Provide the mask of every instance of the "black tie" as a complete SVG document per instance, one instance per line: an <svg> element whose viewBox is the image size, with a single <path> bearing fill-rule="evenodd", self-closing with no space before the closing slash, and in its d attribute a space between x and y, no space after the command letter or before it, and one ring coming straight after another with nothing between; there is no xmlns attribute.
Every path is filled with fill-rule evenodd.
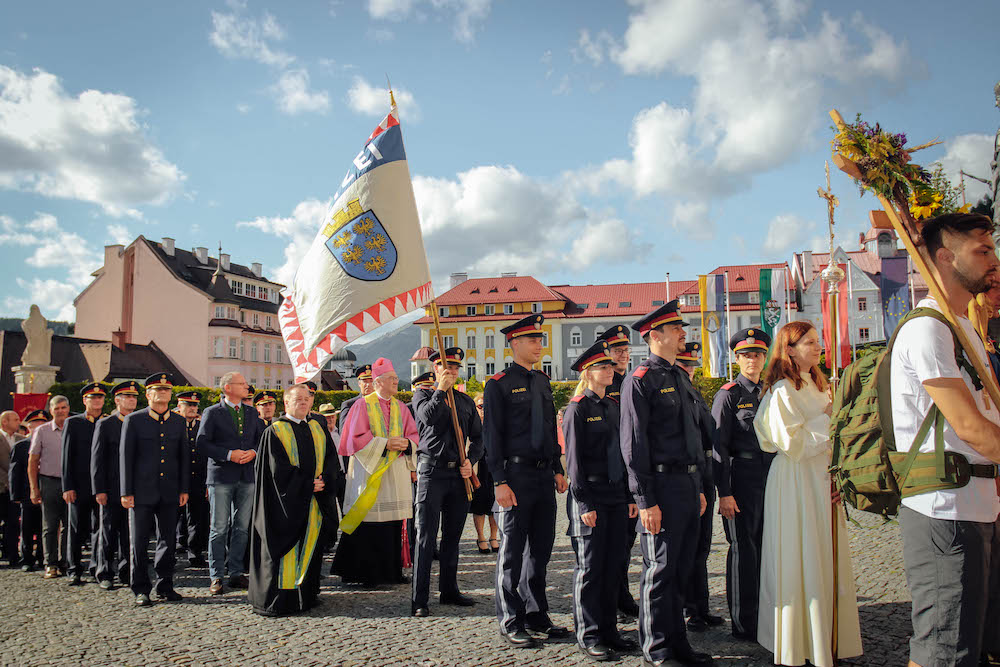
<svg viewBox="0 0 1000 667"><path fill-rule="evenodd" d="M537 452L541 454L543 449L544 439L544 420L542 400L542 392L539 384L540 378L531 373L529 376L529 390L531 393L531 444L533 449Z"/></svg>
<svg viewBox="0 0 1000 667"><path fill-rule="evenodd" d="M614 484L620 483L624 480L625 470L620 447L619 430L615 424L609 430L607 450L608 478ZM603 400L602 405L604 408L604 416L607 421L608 409Z"/></svg>

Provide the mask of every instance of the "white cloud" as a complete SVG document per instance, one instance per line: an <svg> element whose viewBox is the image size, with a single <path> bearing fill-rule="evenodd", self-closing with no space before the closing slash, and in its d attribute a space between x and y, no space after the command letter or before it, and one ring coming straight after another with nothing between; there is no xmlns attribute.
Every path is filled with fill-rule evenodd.
<svg viewBox="0 0 1000 667"><path fill-rule="evenodd" d="M268 65L286 67L296 60L293 56L275 47L273 43L283 41L286 36L285 30L270 13L266 12L258 19L242 16L238 13L244 9L245 5L236 8L236 13L223 13L212 11L211 16L213 29L210 35L211 42L221 54L227 57L249 59Z"/></svg>
<svg viewBox="0 0 1000 667"><path fill-rule="evenodd" d="M248 114L251 110L251 105L243 103L239 103L236 107L237 111L241 114Z"/></svg>
<svg viewBox="0 0 1000 667"><path fill-rule="evenodd" d="M6 216L0 216L0 226L4 230L0 235L0 245L16 245L31 248L24 260L26 265L49 274L58 273L58 277L15 278L18 289L4 299L4 306L9 313L26 313L32 303L38 304L50 319L73 320L76 316L71 302L92 280L91 273L101 265L103 255L81 235L61 229L56 218L50 214L40 213L31 221L21 224Z"/></svg>
<svg viewBox="0 0 1000 667"><path fill-rule="evenodd" d="M373 86L361 77L355 77L352 85L347 94L348 106L357 113L383 118L388 111L390 99L388 89ZM398 109L402 118L410 122L419 122L420 114L419 108L412 93L404 89L394 89L393 94L396 100Z"/></svg>
<svg viewBox="0 0 1000 667"><path fill-rule="evenodd" d="M116 244L127 245L132 242L132 237L125 225L117 224L112 224L107 226L107 234L110 240Z"/></svg>
<svg viewBox="0 0 1000 667"><path fill-rule="evenodd" d="M808 221L794 214L782 214L773 218L768 224L767 231L763 246L765 252L778 254L808 246L815 251L821 251L825 246L827 253L829 245L828 239L824 242L822 237L815 236L818 226L814 221ZM855 248L846 248L850 251Z"/></svg>
<svg viewBox="0 0 1000 667"><path fill-rule="evenodd" d="M614 39L608 32L603 30L592 36L589 30L581 29L576 47L571 49L571 54L576 62L590 61L594 65L601 65L609 51L614 48Z"/></svg>
<svg viewBox="0 0 1000 667"><path fill-rule="evenodd" d="M945 143L946 153L939 161L952 184L958 187L960 180L959 170L988 180L992 179L990 164L994 157L994 138L984 134L967 134L955 137ZM967 201L974 204L986 194L988 188L985 184L970 178L965 179ZM919 163L919 153L917 159Z"/></svg>
<svg viewBox="0 0 1000 667"><path fill-rule="evenodd" d="M693 240L710 240L714 238L715 232L715 223L710 216L709 205L705 202L697 201L693 202L679 202L674 207L670 225L683 234L685 238Z"/></svg>
<svg viewBox="0 0 1000 667"><path fill-rule="evenodd" d="M141 217L138 205L164 203L180 190L185 177L145 136L140 118L143 113L131 97L88 89L75 97L68 95L56 76L38 68L27 75L0 65L0 188L32 191L46 196L96 203L109 215Z"/></svg>
<svg viewBox="0 0 1000 667"><path fill-rule="evenodd" d="M774 0L765 4L751 0L629 0L633 10L620 46L610 46L610 57L628 75L671 74L693 80L692 102L685 108L665 101L636 114L630 140L637 195L683 193L693 186L699 197L728 194L747 185L754 174L773 169L821 141L819 134L827 125L824 112L832 103L847 104L873 88L891 87L921 63L912 61L905 43L896 43L884 31L868 26L859 14L846 23L824 13L815 24L800 25L809 4L792 0ZM623 172L618 159L587 170L579 179L593 185Z"/></svg>
<svg viewBox="0 0 1000 667"><path fill-rule="evenodd" d="M309 89L310 78L307 71L303 69L283 71L278 81L271 89L276 99L279 108L282 112L292 115L308 112L325 113L329 110L330 104L329 94L325 91L314 91Z"/></svg>
<svg viewBox="0 0 1000 667"><path fill-rule="evenodd" d="M308 250L317 234L321 224L330 210L331 200L308 199L299 203L289 216L262 216L250 221L237 222L237 227L244 227L272 234L289 241L284 250L285 262L279 267L268 270L268 274L274 275L277 282L290 286L297 266Z"/></svg>
<svg viewBox="0 0 1000 667"><path fill-rule="evenodd" d="M560 80L559 84L553 89L552 94L557 96L562 95L566 95L570 93L572 89L569 75L564 75Z"/></svg>
<svg viewBox="0 0 1000 667"><path fill-rule="evenodd" d="M403 21L426 6L442 15L453 19L453 34L458 41L471 44L476 34L488 16L491 8L492 0L368 0L367 6L369 14L373 19L399 21Z"/></svg>

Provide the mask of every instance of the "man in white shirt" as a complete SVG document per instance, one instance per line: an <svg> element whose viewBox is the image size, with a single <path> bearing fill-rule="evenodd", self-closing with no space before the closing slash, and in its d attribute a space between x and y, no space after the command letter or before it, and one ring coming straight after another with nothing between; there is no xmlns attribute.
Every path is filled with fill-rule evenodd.
<svg viewBox="0 0 1000 667"><path fill-rule="evenodd" d="M912 598L913 635L910 642L910 664L925 667L941 665L977 666L983 638L990 570L1000 567L1000 554L992 556L990 547L1000 512L996 465L1000 460L1000 412L985 390L977 389L968 371L956 361L954 339L947 325L927 316L907 321L898 332L891 357L891 385L893 428L897 450L907 451L915 444L924 452L934 452L933 434L920 443L913 442L921 423L933 404L945 418L943 449L963 455L974 468L974 477L962 488L930 492L903 499L900 514L904 547L904 564ZM922 237L941 279L942 290L984 368L991 368L982 341L965 315L969 300L998 278L999 265L991 235L994 226L986 216L950 213L925 222ZM927 297L917 305L941 310L936 300Z"/></svg>

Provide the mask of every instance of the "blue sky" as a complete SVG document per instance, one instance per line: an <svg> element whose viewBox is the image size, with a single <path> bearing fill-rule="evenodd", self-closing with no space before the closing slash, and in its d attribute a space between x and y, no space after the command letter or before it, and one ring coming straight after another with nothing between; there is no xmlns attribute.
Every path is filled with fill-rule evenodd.
<svg viewBox="0 0 1000 667"><path fill-rule="evenodd" d="M999 117L991 90L998 76L1000 5L990 0L954 3L946 17L940 2L815 3L792 0L738 0L525 2L493 0L385 0L305 2L61 3L38 1L0 5L0 285L0 314L25 315L33 302L51 319L74 319L71 302L100 264L104 244L171 235L183 247L207 246L214 257L219 242L240 263L262 262L269 277L289 281L350 161L387 110L386 73L395 89L433 277L440 288L452 271L530 273L549 284L645 281L692 278L721 264L778 261L823 242L826 206L816 195L829 149L828 109L835 105L850 119L857 111L919 142L939 137L945 144L916 155L921 162L940 160L955 177L960 168L987 178ZM832 184L840 199L838 236L853 250L873 203L836 172ZM972 183L968 195L977 200L985 187Z"/></svg>

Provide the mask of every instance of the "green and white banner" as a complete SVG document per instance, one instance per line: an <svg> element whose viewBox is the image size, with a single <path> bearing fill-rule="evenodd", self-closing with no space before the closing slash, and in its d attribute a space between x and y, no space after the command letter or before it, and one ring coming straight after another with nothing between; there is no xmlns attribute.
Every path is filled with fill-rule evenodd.
<svg viewBox="0 0 1000 667"><path fill-rule="evenodd" d="M759 300L761 320L761 327L773 340L777 331L787 322L786 293L785 280L787 271L783 268L766 268L760 270L759 281Z"/></svg>

